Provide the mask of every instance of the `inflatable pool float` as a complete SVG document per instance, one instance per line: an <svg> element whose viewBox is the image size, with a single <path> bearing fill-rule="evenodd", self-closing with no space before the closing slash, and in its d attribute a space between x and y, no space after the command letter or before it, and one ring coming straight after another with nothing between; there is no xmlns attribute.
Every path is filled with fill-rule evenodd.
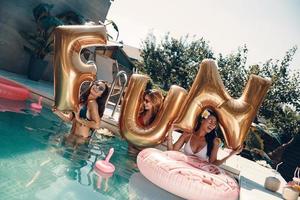
<svg viewBox="0 0 300 200"><path fill-rule="evenodd" d="M238 199L239 193L239 186L235 180L225 173L225 171L220 168L205 161L202 161L195 157L187 156L181 152L173 151L167 151L163 152L159 150L150 148L141 151L137 157L137 164L140 171L146 178L156 185L174 194L186 199L196 199L217 200L221 199L232 200Z"/></svg>
<svg viewBox="0 0 300 200"><path fill-rule="evenodd" d="M25 87L15 82L0 78L0 98L3 98L13 100L26 100L29 96L29 90Z"/></svg>

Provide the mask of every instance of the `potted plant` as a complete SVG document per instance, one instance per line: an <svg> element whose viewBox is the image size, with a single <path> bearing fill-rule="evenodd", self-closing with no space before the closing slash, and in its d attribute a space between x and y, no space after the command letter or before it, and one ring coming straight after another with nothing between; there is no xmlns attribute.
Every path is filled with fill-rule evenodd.
<svg viewBox="0 0 300 200"><path fill-rule="evenodd" d="M36 24L36 32L29 32L22 31L20 32L23 37L27 43L23 48L31 55L28 68L28 78L32 80L38 81L42 76L48 64L48 61L44 60L45 56L49 53L53 51L53 32L55 28L60 25L83 24L87 21L82 17L82 16L72 11L68 11L55 16L53 16L50 12L54 6L46 3L42 3L33 8L33 14Z"/></svg>

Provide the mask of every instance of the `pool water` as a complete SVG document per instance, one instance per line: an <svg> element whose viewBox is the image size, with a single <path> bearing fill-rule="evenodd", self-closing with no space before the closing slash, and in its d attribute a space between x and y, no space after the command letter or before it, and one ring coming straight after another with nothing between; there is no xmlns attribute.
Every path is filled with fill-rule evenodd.
<svg viewBox="0 0 300 200"><path fill-rule="evenodd" d="M131 176L138 172L135 161L135 156L128 153L127 146L127 142L117 137L110 137L94 134L90 140L82 144L67 134L70 129L70 125L64 123L48 109L44 107L41 113L37 113L29 109L28 103L20 102L19 109L6 109L2 102L0 109L0 151L0 199L31 199L90 199L128 199L132 197L139 199L135 194L129 194L129 183ZM106 155L111 147L114 147L115 151L110 161L116 168L114 175L110 177L100 177L94 172L93 167L97 159L104 159Z"/></svg>

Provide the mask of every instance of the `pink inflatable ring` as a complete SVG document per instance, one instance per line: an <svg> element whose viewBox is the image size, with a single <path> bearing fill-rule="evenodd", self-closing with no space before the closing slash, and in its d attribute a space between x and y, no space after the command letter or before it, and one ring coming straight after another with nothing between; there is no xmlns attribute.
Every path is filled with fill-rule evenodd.
<svg viewBox="0 0 300 200"><path fill-rule="evenodd" d="M7 80L0 77L0 98L3 98L13 100L26 100L29 96L29 90L25 87L13 81Z"/></svg>
<svg viewBox="0 0 300 200"><path fill-rule="evenodd" d="M177 151L167 151L163 152L159 150L150 148L141 151L137 157L137 164L140 171L146 178L156 185L174 194L186 199L194 199L217 200L224 199L228 200L234 199L232 200L238 199L239 193L239 186L235 180L225 173L225 171L220 168L205 161L202 161L197 158L189 156Z"/></svg>

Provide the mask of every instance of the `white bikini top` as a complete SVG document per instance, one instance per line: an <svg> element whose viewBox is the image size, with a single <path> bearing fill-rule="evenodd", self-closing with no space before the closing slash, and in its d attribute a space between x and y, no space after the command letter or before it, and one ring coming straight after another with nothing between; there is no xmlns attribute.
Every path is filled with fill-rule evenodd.
<svg viewBox="0 0 300 200"><path fill-rule="evenodd" d="M195 153L193 152L190 144L191 138L191 136L189 140L185 145L184 148L184 153L187 155L191 155L196 156L201 159L204 160L208 161L209 159L209 157L207 155L207 145L204 146L199 152Z"/></svg>

